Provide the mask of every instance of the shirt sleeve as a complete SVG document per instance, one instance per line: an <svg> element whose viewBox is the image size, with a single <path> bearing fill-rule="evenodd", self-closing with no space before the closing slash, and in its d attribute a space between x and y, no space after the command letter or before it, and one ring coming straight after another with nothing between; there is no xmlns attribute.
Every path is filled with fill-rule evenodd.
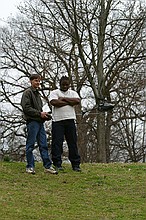
<svg viewBox="0 0 146 220"><path fill-rule="evenodd" d="M53 100L54 99L58 99L58 94L56 90L52 91L51 90L49 97L49 101Z"/></svg>
<svg viewBox="0 0 146 220"><path fill-rule="evenodd" d="M79 98L80 100L80 98L77 92L72 90L72 96L71 94L72 98Z"/></svg>

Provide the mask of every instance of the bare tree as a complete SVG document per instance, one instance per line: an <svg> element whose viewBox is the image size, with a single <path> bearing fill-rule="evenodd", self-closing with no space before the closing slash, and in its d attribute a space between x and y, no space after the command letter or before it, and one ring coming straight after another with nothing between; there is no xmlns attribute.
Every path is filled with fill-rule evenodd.
<svg viewBox="0 0 146 220"><path fill-rule="evenodd" d="M20 93L24 90L24 77L28 77L33 71L43 75L44 79L42 94L46 101L50 90L56 87L59 76L66 73L72 78L72 88L77 90L82 100L82 105L78 110L79 115L82 109L85 113L82 117L78 116L79 138L79 143L82 154L85 161L89 160L99 162L109 162L111 153L110 144L112 127L121 122L124 114L124 119L133 117L142 119L144 114L125 114L125 110L131 112L134 106L136 113L137 105L137 97L140 103L141 96L138 97L139 90L136 89L137 85L130 90L130 82L127 83L127 90L125 89L123 94L124 84L128 78L132 80L135 75L135 83L139 82L139 75L136 71L137 66L141 65L145 56L144 53L144 41L143 37L145 14L143 8L143 2L137 0L130 2L109 0L96 1L96 0L89 1L85 0L61 1L32 0L25 2L25 5L20 7L21 14L18 19L13 19L10 23L10 29L7 28L2 30L2 61L2 69L14 69L21 73L17 81L22 83L19 83ZM115 108L114 112L102 112L98 111L98 105L101 99L105 99L110 102L114 100ZM5 85L11 85L7 77L0 82L3 90L3 95L9 103L14 104L5 89ZM127 103L126 96L129 99L127 107L121 107L121 96L126 101L122 103ZM82 131L86 132L87 138L83 137ZM120 107L122 113L117 115ZM86 150L83 149L83 145L86 145ZM141 76L143 79L143 72ZM134 101L136 102L136 107Z"/></svg>

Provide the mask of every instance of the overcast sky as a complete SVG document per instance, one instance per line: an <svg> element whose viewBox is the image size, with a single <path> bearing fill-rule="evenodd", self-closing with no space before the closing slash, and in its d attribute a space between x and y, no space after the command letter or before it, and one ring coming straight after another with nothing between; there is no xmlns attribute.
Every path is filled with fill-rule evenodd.
<svg viewBox="0 0 146 220"><path fill-rule="evenodd" d="M22 0L0 0L0 23L2 23L2 20L6 20L7 18L8 17L12 15L16 15L15 14L17 10L17 6L21 3L19 2L22 2Z"/></svg>

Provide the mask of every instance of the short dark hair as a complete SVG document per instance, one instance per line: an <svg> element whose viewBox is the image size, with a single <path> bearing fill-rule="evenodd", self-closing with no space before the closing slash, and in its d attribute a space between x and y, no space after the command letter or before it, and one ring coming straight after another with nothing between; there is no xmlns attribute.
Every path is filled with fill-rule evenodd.
<svg viewBox="0 0 146 220"><path fill-rule="evenodd" d="M60 80L60 85L62 82L62 81L66 80L70 82L70 78L67 76L62 76Z"/></svg>
<svg viewBox="0 0 146 220"><path fill-rule="evenodd" d="M41 75L39 74L33 74L29 77L30 81L31 81L35 79L36 79L40 78L41 80Z"/></svg>

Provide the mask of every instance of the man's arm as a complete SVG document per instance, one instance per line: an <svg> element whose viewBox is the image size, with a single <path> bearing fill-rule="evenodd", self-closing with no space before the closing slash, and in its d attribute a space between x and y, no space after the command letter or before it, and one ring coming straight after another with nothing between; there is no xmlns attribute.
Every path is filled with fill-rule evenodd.
<svg viewBox="0 0 146 220"><path fill-rule="evenodd" d="M65 98L61 98L61 100L67 103L69 104L67 105L75 106L73 105L78 105L80 102L80 98L71 98L63 97Z"/></svg>
<svg viewBox="0 0 146 220"><path fill-rule="evenodd" d="M50 104L56 107L62 107L68 105L72 106L77 105L80 103L80 99L78 98L69 98L61 97L57 99L52 99L50 102Z"/></svg>
<svg viewBox="0 0 146 220"><path fill-rule="evenodd" d="M48 118L47 117L47 112L42 112L35 108L34 107L34 106L31 99L31 95L30 91L25 91L22 96L21 100L21 104L24 114L25 114L32 117L40 117L44 119Z"/></svg>
<svg viewBox="0 0 146 220"><path fill-rule="evenodd" d="M52 99L50 102L51 105L57 107L62 107L68 105L68 103L64 101L61 100L61 98L57 99Z"/></svg>

